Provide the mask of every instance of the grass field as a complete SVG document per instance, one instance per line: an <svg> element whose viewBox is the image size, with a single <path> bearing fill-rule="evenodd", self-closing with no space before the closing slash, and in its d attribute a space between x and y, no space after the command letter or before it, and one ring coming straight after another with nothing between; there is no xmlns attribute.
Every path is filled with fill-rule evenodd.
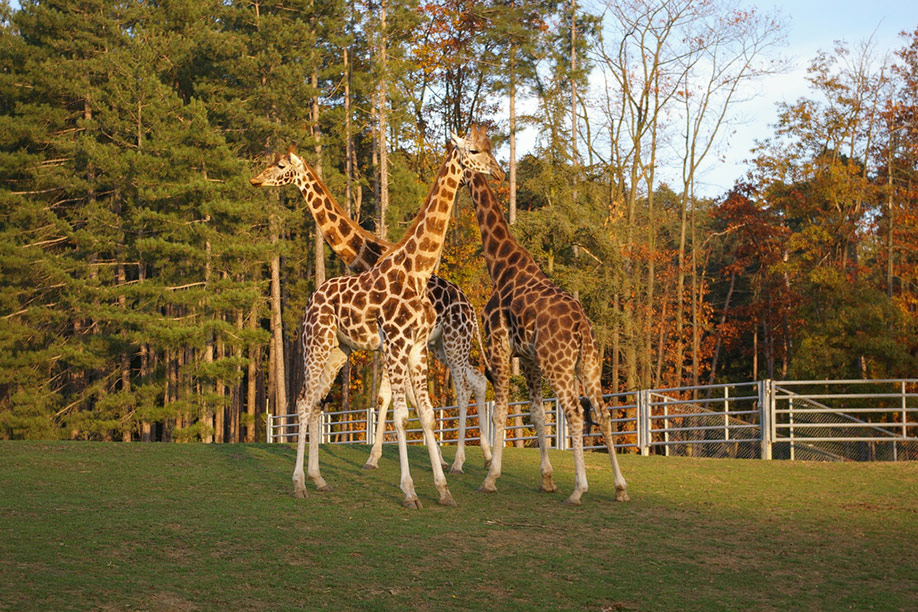
<svg viewBox="0 0 918 612"><path fill-rule="evenodd" d="M615 504L607 456L587 453L591 489L578 509L560 504L574 486L570 453L553 453L558 494L538 493L538 451L507 448L497 496L474 493L485 475L477 449L472 449L465 474L448 477L458 508L438 508L425 448L410 448L413 476L425 509L412 511L401 509L396 448L386 447L378 472L362 472L367 447L322 447L323 474L336 491L297 500L291 496L294 447L281 445L211 445L0 442L0 609L5 610L570 610L918 610L918 463L826 464L624 456L622 460L632 502Z"/></svg>

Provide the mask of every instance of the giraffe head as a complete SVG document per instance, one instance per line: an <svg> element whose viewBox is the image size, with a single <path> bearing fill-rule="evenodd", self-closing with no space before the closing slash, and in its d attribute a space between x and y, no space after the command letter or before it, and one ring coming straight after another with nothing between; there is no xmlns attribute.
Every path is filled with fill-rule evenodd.
<svg viewBox="0 0 918 612"><path fill-rule="evenodd" d="M504 173L492 154L492 146L484 127L473 125L470 130L468 135L465 139L453 134L451 138L461 157L463 166L466 170L494 176L498 181L503 181Z"/></svg>
<svg viewBox="0 0 918 612"><path fill-rule="evenodd" d="M296 146L291 144L288 149L287 153L283 155L276 153L274 159L271 164L255 177L250 178L250 184L261 187L280 186L294 183L296 176L305 171L304 162L295 153Z"/></svg>

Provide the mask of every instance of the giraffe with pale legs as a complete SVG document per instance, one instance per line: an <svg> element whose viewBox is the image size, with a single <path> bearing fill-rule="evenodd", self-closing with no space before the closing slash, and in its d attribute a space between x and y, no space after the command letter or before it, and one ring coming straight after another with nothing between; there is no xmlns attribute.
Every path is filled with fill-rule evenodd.
<svg viewBox="0 0 918 612"><path fill-rule="evenodd" d="M305 380L297 399L299 423L296 462L293 478L295 497L306 497L304 465L307 431L309 436L308 475L320 492L331 488L321 475L318 461L321 403L351 350L383 350L393 401L401 471L400 488L404 494L403 505L408 508L421 508L409 470L406 431L408 416L406 396L412 388L441 505L456 505L447 485L433 433L434 415L427 391L427 343L436 315L426 291L428 281L439 260L451 211L466 166L487 173L496 164L489 152L480 153L462 139L454 137L454 146L449 152L422 207L405 237L372 268L357 275L330 279L321 285L308 301L303 328Z"/></svg>
<svg viewBox="0 0 918 612"><path fill-rule="evenodd" d="M483 414L486 398L487 378L469 361L473 341L477 340L481 356L485 359L476 312L465 293L453 283L433 273L427 284L427 297L434 307L436 320L427 345L434 356L450 370L459 412L457 449L450 473L462 473L465 460L465 443L468 406L470 397L474 396L479 416L480 444L486 467L490 464L491 452L488 437L488 422ZM295 185L300 192L326 242L352 272L359 273L371 268L395 245L364 229L344 212L314 169L294 151L292 144L285 155L277 154L271 164L249 182L256 186L265 187ZM379 386L376 403L378 413L374 441L364 469L376 469L381 455L389 406L391 402L391 387L384 369Z"/></svg>
<svg viewBox="0 0 918 612"><path fill-rule="evenodd" d="M626 483L619 466L613 442L611 416L603 406L600 380L601 363L591 326L579 301L550 281L543 273L529 252L512 236L497 199L484 176L468 167L465 180L475 205L486 263L492 282L492 293L483 311L483 323L488 342L490 364L495 395L493 454L489 471L479 491L496 493L496 481L500 475L509 397L510 358L518 355L524 373L531 401L531 415L540 445L541 490L554 493L553 470L548 456L545 432L545 414L542 402L541 385L543 375L553 388L570 427L575 465L575 489L566 502L578 506L588 487L584 460L583 441L584 409L579 400L582 394L591 403L605 440L613 470L616 501L628 501ZM491 146L482 128L472 127L469 138L488 150Z"/></svg>

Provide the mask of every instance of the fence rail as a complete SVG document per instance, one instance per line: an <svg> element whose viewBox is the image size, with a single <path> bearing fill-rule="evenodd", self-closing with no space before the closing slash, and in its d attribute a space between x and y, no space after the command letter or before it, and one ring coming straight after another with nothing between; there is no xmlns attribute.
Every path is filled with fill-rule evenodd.
<svg viewBox="0 0 918 612"><path fill-rule="evenodd" d="M918 379L886 379L882 380L768 381L643 390L604 395L603 400L618 430L614 435L616 449L631 449L643 455L655 454L709 457L828 460L837 461L918 459ZM376 424L376 412L366 409L322 413L322 442L327 444L372 443ZM566 419L561 416L556 398L545 399L547 445L553 448L568 449L571 445ZM513 425L513 418L527 416L529 402L512 402L506 426L506 442L536 445L534 430L530 425ZM267 415L267 442L295 441L299 426L296 414ZM435 409L436 424L435 437L442 443L454 443L458 432L458 417L455 405ZM480 439L479 418L492 419L493 401L483 406L469 406L466 442L476 445ZM408 443L422 444L422 431L416 417L409 420ZM585 435L585 449L603 449L600 434L594 430ZM389 420L384 443L394 443L396 438Z"/></svg>

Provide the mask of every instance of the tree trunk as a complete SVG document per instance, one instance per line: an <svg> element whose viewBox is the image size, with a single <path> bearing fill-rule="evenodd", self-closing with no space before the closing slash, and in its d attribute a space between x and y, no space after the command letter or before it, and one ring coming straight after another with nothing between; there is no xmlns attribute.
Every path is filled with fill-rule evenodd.
<svg viewBox="0 0 918 612"><path fill-rule="evenodd" d="M246 428L245 441L249 443L255 442L256 438L257 393L257 386L258 368L261 352L261 347L253 343L247 347L249 362L247 368ZM257 302L253 302L249 313L249 317L246 323L248 329L252 334L257 328L257 315L258 311Z"/></svg>
<svg viewBox="0 0 918 612"><path fill-rule="evenodd" d="M214 443L225 443L226 407L226 385L224 380L219 376L215 382L215 388L217 400L214 409ZM216 359L221 361L225 356L225 344L223 338L218 335L216 339Z"/></svg>
<svg viewBox="0 0 918 612"><path fill-rule="evenodd" d="M620 390L620 333L620 326L617 322L613 327L612 334L612 393L618 393ZM613 308L616 314L620 312L620 296L617 291L613 297Z"/></svg>
<svg viewBox="0 0 918 612"><path fill-rule="evenodd" d="M577 175L579 168L577 145L577 121L576 102L577 98L575 73L576 69L576 0L571 0L571 53L570 72L571 94L571 155L573 174L572 202L576 204L578 197L577 182L578 184Z"/></svg>
<svg viewBox="0 0 918 612"><path fill-rule="evenodd" d="M517 50L515 44L511 48L511 65L509 79L509 163L508 173L509 193L508 211L509 213L509 224L512 225L516 222L517 211L516 190L517 192L516 159L516 125L517 121L516 112L516 79L515 66Z"/></svg>
<svg viewBox="0 0 918 612"><path fill-rule="evenodd" d="M326 278L324 248L325 244L323 235L319 227L318 223L316 223L314 239L315 271L315 283L316 289L325 282ZM315 169L320 181L323 177L322 170L322 152L321 135L319 123L319 104L318 95L314 95L312 103L312 116L315 158ZM311 80L314 91L318 92L318 75L314 69L311 76Z"/></svg>
<svg viewBox="0 0 918 612"><path fill-rule="evenodd" d="M389 202L387 129L387 44L386 1L382 0L380 4L380 40L379 55L381 71L381 78L379 84L379 104L378 108L379 126L379 135L378 139L379 149L379 216L378 237L387 238L387 230L386 219Z"/></svg>
<svg viewBox="0 0 918 612"><path fill-rule="evenodd" d="M275 400L274 411L275 415L287 414L286 380L284 354L284 345L282 323L280 276L280 254L273 254L271 262L271 297L272 315L271 320L272 342L272 362L274 366L273 391ZM272 216L271 239L272 244L277 245L279 238L278 220L276 216Z"/></svg>
<svg viewBox="0 0 918 612"><path fill-rule="evenodd" d="M712 386L715 382L720 350L722 345L723 331L726 322L735 285L736 273L731 271L730 283L716 334L715 345L712 357L710 374L708 384Z"/></svg>

